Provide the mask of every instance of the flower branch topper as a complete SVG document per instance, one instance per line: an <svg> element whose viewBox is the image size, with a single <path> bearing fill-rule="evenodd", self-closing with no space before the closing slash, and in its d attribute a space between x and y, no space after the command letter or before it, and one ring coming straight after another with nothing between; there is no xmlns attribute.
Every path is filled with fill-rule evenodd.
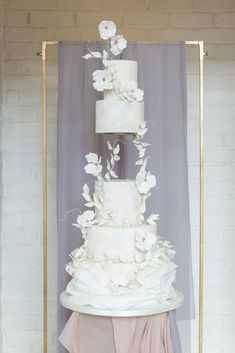
<svg viewBox="0 0 235 353"><path fill-rule="evenodd" d="M127 47L127 42L123 35L116 35L116 24L111 21L102 21L99 25L100 38L107 41L107 50L104 49L102 53L97 51L91 51L87 45L89 53L86 54L82 57L86 59L95 58L101 59L104 66L104 70L97 70L93 72L93 85L96 90L100 92L111 90L115 92L120 99L129 101L130 102L139 102L143 101L144 91L138 88L137 82L133 81L129 82L125 85L117 79L115 74L115 70L112 64L112 55L116 56L121 54L123 50Z"/></svg>

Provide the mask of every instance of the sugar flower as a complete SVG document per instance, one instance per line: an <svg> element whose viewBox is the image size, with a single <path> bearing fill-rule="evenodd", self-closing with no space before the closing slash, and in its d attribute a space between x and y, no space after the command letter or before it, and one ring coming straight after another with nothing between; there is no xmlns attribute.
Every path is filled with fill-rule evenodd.
<svg viewBox="0 0 235 353"><path fill-rule="evenodd" d="M136 235L136 247L142 251L147 251L151 250L152 246L156 243L157 239L156 234L155 234L151 232L138 232Z"/></svg>
<svg viewBox="0 0 235 353"><path fill-rule="evenodd" d="M140 170L136 177L136 184L138 191L142 194L147 194L150 190L152 188L156 185L156 179L154 175L150 174L150 172L146 173L144 170Z"/></svg>
<svg viewBox="0 0 235 353"><path fill-rule="evenodd" d="M87 174L91 174L95 176L99 176L97 175L100 174L102 170L102 166L101 165L97 165L92 163L88 163L90 164L87 164L84 168Z"/></svg>
<svg viewBox="0 0 235 353"><path fill-rule="evenodd" d="M99 28L100 38L104 40L106 40L110 38L115 36L116 32L116 24L114 22L110 21L102 21L101 23L100 21Z"/></svg>
<svg viewBox="0 0 235 353"><path fill-rule="evenodd" d="M102 171L101 158L99 159L96 153L90 153L85 156L85 157L89 163L84 167L85 170L87 174L91 174L97 177Z"/></svg>
<svg viewBox="0 0 235 353"><path fill-rule="evenodd" d="M141 102L143 99L144 94L143 90L139 89L137 85L137 82L133 81L129 81L126 87L125 95L124 93L125 98L129 101L134 101Z"/></svg>
<svg viewBox="0 0 235 353"><path fill-rule="evenodd" d="M111 51L113 55L117 56L117 55L121 54L122 51L126 48L127 44L127 42L125 38L121 35L114 36L116 37L111 38L111 44L110 51Z"/></svg>
<svg viewBox="0 0 235 353"><path fill-rule="evenodd" d="M92 163L97 164L98 162L98 155L95 153L90 153L85 156L85 157L88 163Z"/></svg>
<svg viewBox="0 0 235 353"><path fill-rule="evenodd" d="M110 71L106 70L97 70L93 72L93 80L95 81L93 84L94 88L98 91L103 92L101 91L112 89L113 87L113 82L112 84L113 78L113 77Z"/></svg>
<svg viewBox="0 0 235 353"><path fill-rule="evenodd" d="M77 217L77 224L80 226L86 226L93 223L95 216L95 212L92 210L88 210L86 211L85 211L80 215Z"/></svg>
<svg viewBox="0 0 235 353"><path fill-rule="evenodd" d="M82 254L83 255L85 253L86 249L84 245L83 245L78 248L72 251L70 255L74 262L76 262L76 259L80 258Z"/></svg>

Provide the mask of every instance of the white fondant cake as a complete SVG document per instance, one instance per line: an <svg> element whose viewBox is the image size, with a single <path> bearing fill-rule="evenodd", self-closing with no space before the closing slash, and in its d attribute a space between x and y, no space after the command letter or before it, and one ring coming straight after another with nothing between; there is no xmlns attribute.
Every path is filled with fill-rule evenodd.
<svg viewBox="0 0 235 353"><path fill-rule="evenodd" d="M134 180L119 180L115 170L116 162L120 161L120 140L116 140L113 145L108 141L107 146L110 153L110 159L103 163L102 158L95 153L90 153L86 155L87 164L85 168L86 173L94 175L96 179L93 194L88 185L84 184L82 194L85 200L85 205L88 209L78 216L75 226L80 228L84 241L82 246L71 253L71 261L66 266L66 270L73 278L68 284L66 290L71 296L71 302L82 305L91 305L98 308L118 309L139 308L157 303L164 303L176 295L172 285L175 279L176 265L172 262L175 252L168 241L163 241L157 234L157 213L145 218L145 203L156 183L156 178L146 169L148 158L146 152L148 145L143 139L147 129L144 119L144 112L143 91L137 87L137 61L110 60L110 54L119 55L124 48L126 41L122 36L113 36L111 40L110 53L104 50L102 53L89 51L83 58L88 59L92 57L101 58L104 65L104 70L96 70L93 75L95 89L104 92L104 100L96 101L96 132L117 134L126 133L133 133L133 143L138 153L138 157L135 163L139 170ZM103 28L109 27L108 22Z"/></svg>
<svg viewBox="0 0 235 353"><path fill-rule="evenodd" d="M138 71L137 73L138 66L136 61L126 60L112 60L111 63L115 79L118 83L118 92L127 86L129 82L137 82L138 78ZM104 100L122 100L122 99L117 93L115 89L110 89L112 90L104 90Z"/></svg>
<svg viewBox="0 0 235 353"><path fill-rule="evenodd" d="M95 191L97 194L101 193L103 200L102 204L103 206L100 210L96 208L96 214L99 219L100 213L105 210L109 212L110 218L106 224L119 225L135 225L139 223L139 218L141 214L141 208L143 200L142 196L137 189L135 180L121 180L117 180L98 182L95 183Z"/></svg>
<svg viewBox="0 0 235 353"><path fill-rule="evenodd" d="M144 102L132 102L116 100L113 101L109 100L101 100L96 102L96 133L137 133L139 127L144 120Z"/></svg>
<svg viewBox="0 0 235 353"><path fill-rule="evenodd" d="M111 60L109 68L112 69L112 73L114 78L113 89L104 89L104 99L96 102L96 133L137 133L141 124L144 122L144 104L143 100L135 99L135 93L138 92L135 83L137 84L137 62L129 60ZM140 93L140 98L142 97ZM137 93L136 97L138 97Z"/></svg>
<svg viewBox="0 0 235 353"><path fill-rule="evenodd" d="M121 226L117 227L111 226L104 226L94 225L88 228L87 233L87 257L95 260L96 261L103 261L107 259L114 260L119 260L121 259L125 262L132 262L136 260L143 260L142 256L142 252L140 249L141 246L138 242L138 238L151 236L153 239L154 243L151 248L151 252L157 250L156 224L151 225L147 224L142 224L142 225L130 227L125 227Z"/></svg>
<svg viewBox="0 0 235 353"><path fill-rule="evenodd" d="M131 263L101 262L96 262L87 260L84 264L80 263L81 266L74 271L73 278L69 283L67 287L67 292L73 296L73 302L82 305L92 305L98 308L121 309L125 310L129 308L138 307L164 302L168 299L176 297L172 285L175 278L175 266L171 261L167 260L162 264L158 263L148 267L135 262Z"/></svg>

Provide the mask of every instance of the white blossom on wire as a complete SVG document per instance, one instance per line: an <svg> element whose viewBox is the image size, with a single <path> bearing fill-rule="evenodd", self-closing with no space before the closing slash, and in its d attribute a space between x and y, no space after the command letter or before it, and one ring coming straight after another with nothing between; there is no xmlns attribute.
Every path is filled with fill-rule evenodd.
<svg viewBox="0 0 235 353"><path fill-rule="evenodd" d="M104 20L100 22L99 27L100 38L104 40L108 40L110 38L114 37L116 33L116 24L112 21L108 21Z"/></svg>
<svg viewBox="0 0 235 353"><path fill-rule="evenodd" d="M111 51L113 55L117 56L117 55L121 54L121 53L127 46L127 42L123 35L116 35L116 36L111 38L110 47L110 51Z"/></svg>

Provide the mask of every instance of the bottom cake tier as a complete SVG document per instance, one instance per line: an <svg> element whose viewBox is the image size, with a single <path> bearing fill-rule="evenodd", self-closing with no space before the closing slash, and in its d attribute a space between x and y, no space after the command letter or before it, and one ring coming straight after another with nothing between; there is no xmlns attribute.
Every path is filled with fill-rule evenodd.
<svg viewBox="0 0 235 353"><path fill-rule="evenodd" d="M158 239L158 246L151 249L151 251L145 251L141 257L137 257L135 261L125 260L104 259L100 261L90 258L84 250L87 246L87 240L80 249L75 250L72 254L73 261L67 264L66 271L74 278L67 284L66 292L72 296L71 300L76 304L81 305L91 305L97 308L104 309L120 309L137 308L158 303L164 303L169 299L173 299L175 295L173 284L175 280L176 266L171 260L174 256L175 252L171 249L169 242Z"/></svg>
<svg viewBox="0 0 235 353"><path fill-rule="evenodd" d="M89 268L84 268L76 269L76 274L71 281L67 284L66 292L72 295L72 301L77 304L82 305L91 305L97 308L118 309L126 309L136 307L136 308L157 303L165 303L167 300L175 297L175 292L172 285L175 279L175 266L172 262L168 261L166 263L153 266L148 266L142 269L135 264L101 263L94 263L90 262Z"/></svg>

